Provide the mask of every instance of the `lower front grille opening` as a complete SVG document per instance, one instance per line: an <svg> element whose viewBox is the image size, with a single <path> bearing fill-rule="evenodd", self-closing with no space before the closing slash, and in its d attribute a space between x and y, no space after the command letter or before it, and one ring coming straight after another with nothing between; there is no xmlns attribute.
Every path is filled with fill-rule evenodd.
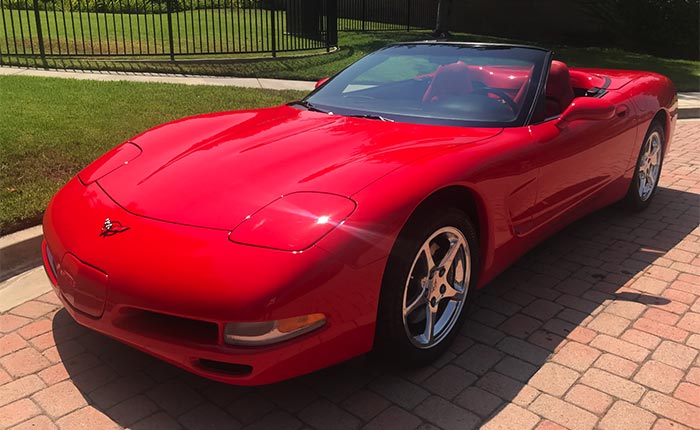
<svg viewBox="0 0 700 430"><path fill-rule="evenodd" d="M218 325L214 323L180 317L132 308L126 308L121 310L119 317L114 322L115 326L143 335L156 338L165 338L202 344L207 344L216 345L218 342Z"/></svg>
<svg viewBox="0 0 700 430"><path fill-rule="evenodd" d="M252 373L252 366L240 364L230 363L205 359L197 359L199 365L202 369L232 376L244 376Z"/></svg>

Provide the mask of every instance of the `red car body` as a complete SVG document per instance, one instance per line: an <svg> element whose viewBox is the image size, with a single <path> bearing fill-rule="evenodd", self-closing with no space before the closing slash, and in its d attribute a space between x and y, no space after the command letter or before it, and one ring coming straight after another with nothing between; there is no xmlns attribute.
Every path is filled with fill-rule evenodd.
<svg viewBox="0 0 700 430"><path fill-rule="evenodd" d="M209 114L174 121L143 133L109 152L66 184L49 204L44 220L46 270L66 309L79 323L192 372L215 380L244 385L266 384L310 372L367 352L373 347L379 293L387 259L402 227L421 203L436 196L462 201L466 210L474 214L479 234L479 288L487 283L537 243L583 215L622 199L628 190L644 135L654 117L662 120L668 134L665 151L669 149L678 107L675 91L668 78L647 72L571 69L571 80L583 87L606 77L610 81L604 98L616 108L612 119L572 121L563 129L553 120L517 127L468 127L387 122L304 110L289 106ZM226 322L275 320L314 313L322 313L328 318L323 328L274 346L230 346L222 340ZM342 222L325 227L286 217L284 210L260 212L261 208L284 203L310 205L328 200ZM106 217L115 227L103 235ZM263 217L256 225L244 222Z"/></svg>

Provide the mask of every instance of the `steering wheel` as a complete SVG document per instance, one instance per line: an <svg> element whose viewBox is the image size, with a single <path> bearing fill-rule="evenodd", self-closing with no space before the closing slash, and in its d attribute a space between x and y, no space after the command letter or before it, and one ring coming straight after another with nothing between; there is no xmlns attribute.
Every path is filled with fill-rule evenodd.
<svg viewBox="0 0 700 430"><path fill-rule="evenodd" d="M476 92L486 94L486 95L491 94L498 96L502 100L509 106L514 113L518 111L518 107L515 101L506 92L502 90L497 88L493 88L484 86L485 87L475 87L474 90Z"/></svg>

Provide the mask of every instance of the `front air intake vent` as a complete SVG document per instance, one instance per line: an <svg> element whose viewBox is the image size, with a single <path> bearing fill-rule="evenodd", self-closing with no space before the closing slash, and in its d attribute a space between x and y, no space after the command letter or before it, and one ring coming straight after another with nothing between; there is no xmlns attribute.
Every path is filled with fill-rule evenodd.
<svg viewBox="0 0 700 430"><path fill-rule="evenodd" d="M200 344L217 344L219 336L217 324L210 322L169 315L155 312L132 308L126 308L121 310L119 317L114 322L115 326L137 334L160 339L165 338L172 339L177 342L183 341Z"/></svg>
<svg viewBox="0 0 700 430"><path fill-rule="evenodd" d="M198 362L199 366L204 370L210 371L231 376L243 376L252 373L253 368L251 366L205 359L199 359Z"/></svg>

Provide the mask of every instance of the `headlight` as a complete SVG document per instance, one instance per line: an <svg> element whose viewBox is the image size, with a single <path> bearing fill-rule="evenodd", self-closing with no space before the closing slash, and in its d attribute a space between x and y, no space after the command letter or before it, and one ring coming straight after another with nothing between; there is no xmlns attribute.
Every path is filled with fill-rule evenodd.
<svg viewBox="0 0 700 430"><path fill-rule="evenodd" d="M318 313L279 320L262 322L233 322L226 324L224 334L224 340L227 344L247 346L259 346L272 344L293 338L308 333L325 325L326 321L325 315Z"/></svg>
<svg viewBox="0 0 700 430"><path fill-rule="evenodd" d="M129 163L140 155L143 151L137 145L128 142L117 147L107 153L89 165L78 174L79 179L84 185L88 185L96 181L115 170Z"/></svg>
<svg viewBox="0 0 700 430"><path fill-rule="evenodd" d="M356 206L355 202L348 198L333 194L316 192L298 192L283 196L264 207L250 216L229 233L229 239L234 242L249 245L288 251L299 251L307 249L340 224L353 212Z"/></svg>

